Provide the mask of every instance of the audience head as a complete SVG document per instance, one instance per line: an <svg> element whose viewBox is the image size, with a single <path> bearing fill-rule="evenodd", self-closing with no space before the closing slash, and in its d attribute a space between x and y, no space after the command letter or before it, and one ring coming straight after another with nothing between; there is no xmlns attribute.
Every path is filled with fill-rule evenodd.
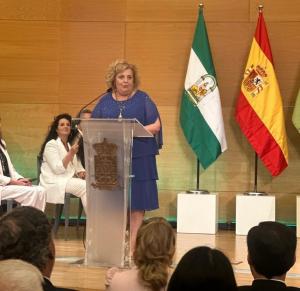
<svg viewBox="0 0 300 291"><path fill-rule="evenodd" d="M92 112L90 109L84 108L86 109L81 110L77 115L76 117L79 118L83 119L87 119L91 118Z"/></svg>
<svg viewBox="0 0 300 291"><path fill-rule="evenodd" d="M163 218L155 217L157 218L151 218L143 222L137 233L136 244L135 250L133 256L134 261L139 271L139 278L142 284L152 290L160 290L166 286L168 279L168 267L172 264L172 260L175 252L175 234L170 224Z"/></svg>
<svg viewBox="0 0 300 291"><path fill-rule="evenodd" d="M229 260L221 251L204 246L194 248L189 251L182 257L172 275L168 287L168 291L180 291L184 290L195 291L204 291L217 290L228 291L235 290L237 288L232 266Z"/></svg>
<svg viewBox="0 0 300 291"><path fill-rule="evenodd" d="M135 65L131 64L124 60L116 60L109 66L106 77L106 83L108 87L108 88L112 88L113 91L116 91L117 87L116 86L116 76L120 73L124 72L125 70L129 69L132 71L133 77L133 90L137 89L139 85L139 78L137 69Z"/></svg>
<svg viewBox="0 0 300 291"><path fill-rule="evenodd" d="M69 123L70 129L69 135L69 139L70 141L71 127L72 117L68 113L64 113L55 117L53 121L50 126L49 130L46 136L45 140L42 145L41 150L39 155L42 157L43 155L44 150L47 143L49 141L53 139L57 139L57 138L59 135L59 126L62 121L63 120Z"/></svg>
<svg viewBox="0 0 300 291"><path fill-rule="evenodd" d="M257 226L252 227L248 233L247 237L248 253L248 260L252 273L255 277L261 275L269 279L278 276L285 275L290 268L295 264L295 255L297 240L295 232L290 229L286 226L277 222L265 221L267 222L262 222Z"/></svg>
<svg viewBox="0 0 300 291"><path fill-rule="evenodd" d="M27 206L22 206L14 209L0 218L0 260L13 259L19 259L32 264L38 268L45 277L50 277L54 263L55 254L54 243L52 237L51 226L45 214L41 211L35 208Z"/></svg>
<svg viewBox="0 0 300 291"><path fill-rule="evenodd" d="M89 109L86 108L82 110L76 115L76 118L86 119L90 119L92 115L92 111ZM76 124L80 131L82 131L82 130L80 123L82 122L78 121L77 120Z"/></svg>
<svg viewBox="0 0 300 291"><path fill-rule="evenodd" d="M0 261L0 290L3 291L33 291L31 290L38 291L42 291L43 277L39 270L33 265L23 261L11 259L12 260L6 260Z"/></svg>

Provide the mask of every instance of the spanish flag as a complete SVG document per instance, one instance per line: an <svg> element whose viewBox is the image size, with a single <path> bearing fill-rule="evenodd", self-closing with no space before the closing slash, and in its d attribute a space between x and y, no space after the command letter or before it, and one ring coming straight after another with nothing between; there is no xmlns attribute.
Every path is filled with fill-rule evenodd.
<svg viewBox="0 0 300 291"><path fill-rule="evenodd" d="M282 101L281 95L275 73L272 55L266 27L262 12L260 10L257 25L243 79L241 86L241 90L236 107L235 117L242 131L245 135L259 157L270 172L272 176L277 176L288 166L288 150L285 126Z"/></svg>

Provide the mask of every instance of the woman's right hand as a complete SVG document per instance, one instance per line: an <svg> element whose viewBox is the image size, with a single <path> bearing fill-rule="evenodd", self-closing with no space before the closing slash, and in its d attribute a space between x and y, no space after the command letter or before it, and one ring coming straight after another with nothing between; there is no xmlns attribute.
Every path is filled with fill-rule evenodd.
<svg viewBox="0 0 300 291"><path fill-rule="evenodd" d="M79 147L79 146L76 142L75 144L71 146L70 151L74 156L78 151Z"/></svg>
<svg viewBox="0 0 300 291"><path fill-rule="evenodd" d="M75 144L71 146L67 154L62 161L64 168L67 169L68 165L73 159L77 152L78 152L79 146L78 144Z"/></svg>

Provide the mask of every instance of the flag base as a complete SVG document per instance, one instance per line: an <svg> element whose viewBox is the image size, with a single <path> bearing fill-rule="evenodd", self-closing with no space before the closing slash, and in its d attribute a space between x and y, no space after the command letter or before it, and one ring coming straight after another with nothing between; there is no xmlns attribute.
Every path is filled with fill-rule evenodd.
<svg viewBox="0 0 300 291"><path fill-rule="evenodd" d="M264 192L258 192L250 191L246 191L248 192L244 192L243 195L254 196L268 196L268 193Z"/></svg>
<svg viewBox="0 0 300 291"><path fill-rule="evenodd" d="M201 189L197 189L199 190L187 190L186 193L189 194L209 194L211 193L207 190Z"/></svg>

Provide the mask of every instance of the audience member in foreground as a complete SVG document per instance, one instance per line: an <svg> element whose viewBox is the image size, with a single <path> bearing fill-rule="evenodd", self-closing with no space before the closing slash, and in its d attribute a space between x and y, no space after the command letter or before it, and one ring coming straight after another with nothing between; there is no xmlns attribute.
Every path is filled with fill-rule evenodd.
<svg viewBox="0 0 300 291"><path fill-rule="evenodd" d="M109 269L106 275L106 290L115 291L160 291L165 290L169 277L169 270L175 251L175 234L170 224L164 218L151 218L151 219L144 221L137 234L136 243L136 247L133 254L133 259L136 266L130 270L122 271L116 268Z"/></svg>
<svg viewBox="0 0 300 291"><path fill-rule="evenodd" d="M247 235L248 257L248 261L254 280L251 286L244 286L238 287L238 290L253 290L257 291L278 290L300 290L300 288L292 287L286 287L285 282L286 274L295 262L295 255L297 240L295 232L284 225L276 222L266 221L267 222L262 222L257 226L251 228Z"/></svg>
<svg viewBox="0 0 300 291"><path fill-rule="evenodd" d="M6 144L2 138L1 119L0 120L0 205L2 200L9 199L13 199L18 202L22 205L27 206L32 206L37 208L41 210L44 210L46 202L46 195L45 191L42 187L38 186L33 186L30 180L20 175L15 169L10 159L7 149Z"/></svg>
<svg viewBox="0 0 300 291"><path fill-rule="evenodd" d="M52 272L55 260L55 248L51 230L51 226L45 214L36 208L24 206L25 207L18 207L14 209L0 218L0 260L13 259L19 259L30 263L38 268L44 277L44 282L43 287L44 291L65 290L70 290L72 289L56 288L49 280Z"/></svg>
<svg viewBox="0 0 300 291"><path fill-rule="evenodd" d="M232 266L229 260L221 251L204 246L200 246L192 249L185 254L179 262L171 277L167 291L232 291L237 290L237 288Z"/></svg>
<svg viewBox="0 0 300 291"><path fill-rule="evenodd" d="M0 261L0 291L42 291L43 277L39 270L33 265L28 263L21 260L16 260L12 259L10 260L6 260Z"/></svg>

